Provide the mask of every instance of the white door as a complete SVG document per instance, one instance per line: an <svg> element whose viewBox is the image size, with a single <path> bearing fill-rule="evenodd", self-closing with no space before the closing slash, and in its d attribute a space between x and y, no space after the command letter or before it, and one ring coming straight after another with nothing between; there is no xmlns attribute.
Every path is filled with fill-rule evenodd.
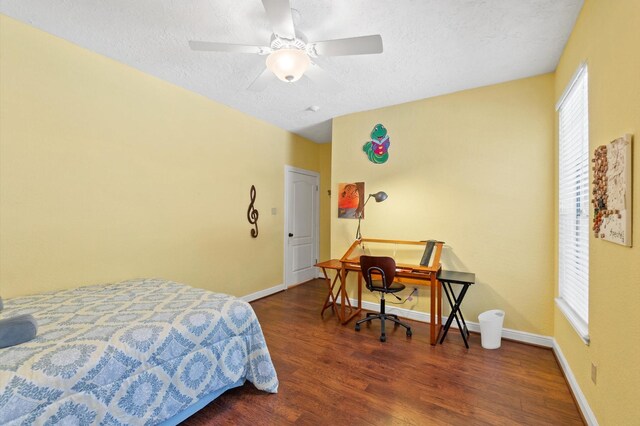
<svg viewBox="0 0 640 426"><path fill-rule="evenodd" d="M315 265L317 259L319 234L318 230L319 226L318 211L319 198L318 193L319 175L313 172L285 166L285 287L307 281L317 276Z"/></svg>

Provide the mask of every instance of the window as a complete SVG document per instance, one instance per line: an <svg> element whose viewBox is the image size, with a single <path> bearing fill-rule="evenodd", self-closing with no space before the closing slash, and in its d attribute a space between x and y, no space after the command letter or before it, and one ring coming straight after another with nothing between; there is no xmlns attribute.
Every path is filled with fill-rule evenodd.
<svg viewBox="0 0 640 426"><path fill-rule="evenodd" d="M559 296L556 303L583 340L588 344L589 291L589 162L588 109L588 75L586 63L578 70L559 101L557 107L559 118L559 174L558 183L559 205L558 228Z"/></svg>

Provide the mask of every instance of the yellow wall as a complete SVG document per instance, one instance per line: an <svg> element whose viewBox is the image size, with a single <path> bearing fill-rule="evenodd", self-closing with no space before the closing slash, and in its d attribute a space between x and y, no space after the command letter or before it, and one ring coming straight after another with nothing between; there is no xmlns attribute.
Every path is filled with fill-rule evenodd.
<svg viewBox="0 0 640 426"><path fill-rule="evenodd" d="M326 187L330 165L329 146L321 146L219 104L54 37L0 15L0 292L6 298L43 291L139 277L162 277L241 296L283 283L283 192L285 164L321 172ZM247 217L250 185L257 188L256 208L260 211L258 239L250 238ZM328 227L326 222L320 233L324 253L328 253ZM271 207L277 207L277 215L271 215Z"/></svg>
<svg viewBox="0 0 640 426"><path fill-rule="evenodd" d="M370 202L366 208L366 218L362 223L363 237L413 240L440 239L447 243L442 257L445 268L474 271L479 282L470 289L464 305L465 316L474 322L484 310L498 308L506 310L505 327L550 336L553 330L553 280L550 269L553 264L553 74L531 78L346 116L333 120L331 252L333 257L340 257L353 240L357 225L357 221L337 218L337 185L341 182L364 181L366 194L384 190L390 197L381 203ZM385 124L391 138L390 157L387 163L378 166L368 161L361 148L376 123ZM422 289L417 304L402 307L428 312L428 289ZM421 253L415 253L414 264L419 262Z"/></svg>
<svg viewBox="0 0 640 426"><path fill-rule="evenodd" d="M592 409L601 425L640 425L640 406L637 401L640 394L640 308L640 203L640 25L640 2L636 0L587 0L559 63L556 74L555 95L558 99L581 62L587 61L589 76L589 128L591 152L597 147L627 133L634 133L633 214L633 248L628 248L590 237L590 264L589 321L590 347L584 344L559 310L555 310L555 337ZM592 361L598 368L597 384L593 384L590 378Z"/></svg>

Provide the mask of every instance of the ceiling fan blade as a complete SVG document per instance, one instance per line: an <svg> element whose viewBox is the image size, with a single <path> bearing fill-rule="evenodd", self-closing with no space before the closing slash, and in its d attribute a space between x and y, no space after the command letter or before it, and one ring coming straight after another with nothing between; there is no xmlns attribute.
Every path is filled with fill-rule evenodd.
<svg viewBox="0 0 640 426"><path fill-rule="evenodd" d="M238 53L266 54L270 52L270 48L258 46L212 42L204 41L188 41L189 45L192 50L199 51L231 52Z"/></svg>
<svg viewBox="0 0 640 426"><path fill-rule="evenodd" d="M248 89L252 91L261 91L265 89L270 83L276 79L275 75L268 69L266 67L263 72L248 86Z"/></svg>
<svg viewBox="0 0 640 426"><path fill-rule="evenodd" d="M304 75L314 82L314 84L318 85L324 89L331 91L340 91L343 87L335 80L323 69L315 63L311 62L309 66Z"/></svg>
<svg viewBox="0 0 640 426"><path fill-rule="evenodd" d="M262 0L263 5L267 14L268 19L275 35L281 38L291 39L295 39L295 31L292 17L291 8L289 0Z"/></svg>
<svg viewBox="0 0 640 426"><path fill-rule="evenodd" d="M357 55L360 54L378 54L383 52L383 45L381 35L371 35L367 36L329 40L310 43L310 45L317 55L330 56Z"/></svg>

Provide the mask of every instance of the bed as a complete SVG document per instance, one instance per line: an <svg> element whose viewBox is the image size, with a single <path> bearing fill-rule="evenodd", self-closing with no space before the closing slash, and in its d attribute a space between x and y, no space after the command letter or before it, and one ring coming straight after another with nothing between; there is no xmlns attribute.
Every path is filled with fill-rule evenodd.
<svg viewBox="0 0 640 426"><path fill-rule="evenodd" d="M7 300L1 318L31 313L39 323L37 337L29 342L0 350L0 424L56 424L149 425L178 423L227 390L242 385L246 379L265 392L277 393L278 379L258 320L250 304L232 296L211 292L164 280L146 279L97 286L91 286Z"/></svg>

